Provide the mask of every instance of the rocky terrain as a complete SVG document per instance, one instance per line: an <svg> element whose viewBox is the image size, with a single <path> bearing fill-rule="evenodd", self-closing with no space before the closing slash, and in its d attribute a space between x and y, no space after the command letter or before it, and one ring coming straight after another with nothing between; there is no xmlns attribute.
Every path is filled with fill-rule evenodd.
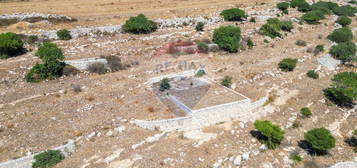
<svg viewBox="0 0 357 168"><path fill-rule="evenodd" d="M8 0L0 3L0 19L16 19L7 26L0 26L0 33L11 32L38 36L40 40L50 40L62 49L67 64L78 66L81 71L96 59L106 64L105 56L118 56L128 67L119 71L100 74L85 72L36 83L29 83L24 79L29 70L41 60L35 54L38 44L25 44L27 52L19 56L0 60L0 168L7 168L5 162L25 157L30 157L39 152L60 147L68 142L75 144L64 160L54 167L59 168L155 168L159 167L210 168L304 168L346 168L357 164L357 154L345 141L357 127L357 118L356 107L344 108L334 105L325 98L322 90L329 86L334 75L340 72L350 71L357 72L356 64L346 66L329 55L328 50L334 43L326 38L332 31L340 26L335 24L337 16L329 15L318 24L299 24L302 13L293 8L289 8L289 14L281 15L279 19L292 21L294 28L282 38L273 39L259 34L259 28L270 18L282 13L275 7L279 0L261 0L217 1L205 0L179 1L175 0L155 1L134 0L130 1L95 0L91 1L79 0L54 1L32 0L21 2ZM159 77L203 68L207 74L202 78L211 84L201 86L186 82L184 90L177 85L174 91L168 92L196 110L210 106L246 99L256 102L265 97L270 99L262 105L249 111L249 119L234 119L214 124L204 128L182 131L164 131L158 129L146 129L134 124L136 120L154 121L171 119L187 115L168 101L164 94L158 91L158 83L152 85L149 81ZM173 42L203 40L211 39L215 29L227 25L235 25L241 28L243 38L251 38L255 46L251 49L243 49L236 53L221 51L177 55L161 52L162 48ZM304 133L312 128L326 127L336 139L336 147L330 150L327 155L317 156L311 155L301 147L299 142L304 139ZM269 120L281 127L285 132L285 137L278 148L270 150L252 135L255 119ZM122 32L122 24L131 16L136 16L139 12L158 23L158 30L152 33L136 35ZM226 22L219 14L223 9L238 7L245 10L249 16L247 20L240 22ZM283 72L278 67L279 61L285 58L294 58L299 61L293 72ZM59 40L56 31L63 28L70 30L73 39L67 41ZM226 76L232 77L232 84L230 88L221 88L220 81ZM313 114L309 119L300 114L301 107L309 107ZM355 35L353 40L356 44L357 21L354 15L350 27ZM317 55L308 51L323 43L325 50ZM307 70L315 70L319 75L319 79L312 79L306 76ZM196 32L195 27L197 22L205 22L204 32ZM291 154L297 152L303 158L300 163L291 159ZM42 19L31 22L25 19L34 17ZM305 41L306 45L296 45L297 40ZM339 0L338 4L346 4L348 1ZM62 22L57 22L52 18L60 18ZM254 17L256 22L248 21ZM295 127L296 122L301 126Z"/></svg>

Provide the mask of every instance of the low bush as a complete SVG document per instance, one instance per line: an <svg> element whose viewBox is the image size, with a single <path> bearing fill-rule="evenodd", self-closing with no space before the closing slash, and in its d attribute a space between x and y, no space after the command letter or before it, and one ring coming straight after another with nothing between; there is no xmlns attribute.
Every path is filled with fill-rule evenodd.
<svg viewBox="0 0 357 168"><path fill-rule="evenodd" d="M283 60L279 62L279 68L284 72L293 71L296 66L297 62L297 59L286 58L284 59Z"/></svg>
<svg viewBox="0 0 357 168"><path fill-rule="evenodd" d="M128 20L125 23L122 27L123 31L126 32L136 34L147 34L153 32L157 30L157 25L156 23L152 21L147 19L144 14L139 14L138 16L134 17L132 17Z"/></svg>
<svg viewBox="0 0 357 168"><path fill-rule="evenodd" d="M7 33L1 33L0 36L0 59L4 59L15 56L22 53L24 50L23 46L24 44L20 36L14 33L9 32Z"/></svg>
<svg viewBox="0 0 357 168"><path fill-rule="evenodd" d="M290 158L292 160L296 162L301 162L302 161L302 157L298 154L300 153L295 152L293 153L291 153Z"/></svg>
<svg viewBox="0 0 357 168"><path fill-rule="evenodd" d="M87 71L92 72L90 73L105 74L107 71L107 69L105 64L100 62L96 62L92 64L87 67Z"/></svg>
<svg viewBox="0 0 357 168"><path fill-rule="evenodd" d="M301 40L297 40L295 43L296 45L301 46L306 46L307 45L306 41Z"/></svg>
<svg viewBox="0 0 357 168"><path fill-rule="evenodd" d="M159 89L161 92L162 90L162 92L171 88L170 81L168 78L163 78L160 82Z"/></svg>
<svg viewBox="0 0 357 168"><path fill-rule="evenodd" d="M72 39L72 37L69 30L65 29L60 29L62 30L58 30L56 34L57 34L58 38L61 40L68 40Z"/></svg>
<svg viewBox="0 0 357 168"><path fill-rule="evenodd" d="M258 120L254 122L254 124L255 128L259 131L260 135L257 136L258 140L262 143L266 145L269 149L274 149L279 146L284 137L284 131L277 125L272 124L270 121L264 120L266 121Z"/></svg>
<svg viewBox="0 0 357 168"><path fill-rule="evenodd" d="M341 72L343 73L336 74L333 79L332 78L333 83L330 88L325 89L324 92L325 97L331 101L332 102L339 106L346 107L353 107L354 103L354 102L357 98L357 84L356 86L357 80L357 73L355 72Z"/></svg>
<svg viewBox="0 0 357 168"><path fill-rule="evenodd" d="M309 3L305 2L303 3L301 3L298 7L298 11L303 12L307 12L312 10L312 9Z"/></svg>
<svg viewBox="0 0 357 168"><path fill-rule="evenodd" d="M324 51L324 45L317 45L314 50L313 53L314 51L314 55L318 55L320 53Z"/></svg>
<svg viewBox="0 0 357 168"><path fill-rule="evenodd" d="M312 10L319 10L323 12L325 14L331 14L333 9L333 8L338 7L338 4L336 3L331 2L319 1L319 2L312 4L311 7Z"/></svg>
<svg viewBox="0 0 357 168"><path fill-rule="evenodd" d="M222 79L221 84L221 85L226 86L224 87L230 88L232 83L232 77L228 76L226 76Z"/></svg>
<svg viewBox="0 0 357 168"><path fill-rule="evenodd" d="M333 8L333 13L339 16L348 16L352 17L356 15L355 14L357 11L357 9L356 8L349 5L346 5L342 6Z"/></svg>
<svg viewBox="0 0 357 168"><path fill-rule="evenodd" d="M35 54L37 56L42 60L44 61L42 62L47 62L55 60L63 60L64 58L62 50L55 44L53 43L47 43L47 42L40 45L39 48Z"/></svg>
<svg viewBox="0 0 357 168"><path fill-rule="evenodd" d="M348 41L348 42L339 43L339 44L332 46L332 48L330 50L330 54L334 56L336 58L342 61L343 61L343 63L351 61L355 61L357 60L355 52L357 51L356 46L353 42Z"/></svg>
<svg viewBox="0 0 357 168"><path fill-rule="evenodd" d="M341 16L336 20L336 24L337 23L343 26L344 27L350 25L352 23L352 19L348 18L350 17L345 16Z"/></svg>
<svg viewBox="0 0 357 168"><path fill-rule="evenodd" d="M224 20L227 21L241 21L247 18L249 16L245 13L246 12L238 8L230 8L232 9L227 9L222 11L220 14L222 17L223 15Z"/></svg>
<svg viewBox="0 0 357 168"><path fill-rule="evenodd" d="M204 53L208 53L209 51L209 47L206 43L202 42L198 42L196 43L200 52Z"/></svg>
<svg viewBox="0 0 357 168"><path fill-rule="evenodd" d="M239 27L231 26L222 26L217 29L214 30L213 37L213 42L217 44L220 48L229 52L237 52L240 47L241 35L241 30Z"/></svg>
<svg viewBox="0 0 357 168"><path fill-rule="evenodd" d="M248 49L252 49L254 45L253 41L249 38L247 41L247 43Z"/></svg>
<svg viewBox="0 0 357 168"><path fill-rule="evenodd" d="M307 2L304 0L292 0L290 4L291 7L294 8L298 7Z"/></svg>
<svg viewBox="0 0 357 168"><path fill-rule="evenodd" d="M203 31L204 27L205 24L202 22L198 22L196 25L195 29L197 30L195 31Z"/></svg>
<svg viewBox="0 0 357 168"><path fill-rule="evenodd" d="M293 28L293 26L292 22L288 21L280 21L279 19L275 18L270 18L272 19L268 19L266 24L263 25L260 29L260 33L264 35L268 36L272 38L280 37L282 36L280 32L281 30L290 32Z"/></svg>
<svg viewBox="0 0 357 168"><path fill-rule="evenodd" d="M312 114L311 110L309 108L305 107L303 108L301 108L300 112L302 115L302 116L307 118L311 116Z"/></svg>
<svg viewBox="0 0 357 168"><path fill-rule="evenodd" d="M62 71L62 75L69 76L74 75L76 75L81 72L76 68L70 65L66 64L63 68Z"/></svg>
<svg viewBox="0 0 357 168"><path fill-rule="evenodd" d="M195 75L195 77L201 77L205 75L207 73L202 69L201 69L197 71Z"/></svg>
<svg viewBox="0 0 357 168"><path fill-rule="evenodd" d="M315 128L311 130L310 130L304 134L304 137L306 141L310 144L311 144L313 150L318 153L323 153L321 154L328 152L326 151L335 147L336 139L331 135L330 131L324 128Z"/></svg>
<svg viewBox="0 0 357 168"><path fill-rule="evenodd" d="M310 78L314 79L318 79L319 78L319 74L317 73L313 70L309 70L306 75Z"/></svg>
<svg viewBox="0 0 357 168"><path fill-rule="evenodd" d="M353 35L352 31L348 28L346 27L342 27L344 28L335 29L328 37L328 39L334 42L338 43L345 42L349 41L353 39Z"/></svg>
<svg viewBox="0 0 357 168"><path fill-rule="evenodd" d="M32 167L35 168L48 168L53 167L60 162L65 158L63 154L58 150L48 150L46 151L41 153L34 156L35 162L32 163Z"/></svg>
<svg viewBox="0 0 357 168"><path fill-rule="evenodd" d="M277 4L277 8L283 12L283 13L288 14L288 8L290 7L290 3L286 2L282 2Z"/></svg>
<svg viewBox="0 0 357 168"><path fill-rule="evenodd" d="M312 11L311 11L307 13L302 16L302 20L303 20L309 24L319 24L319 21L325 18L325 16L323 15L325 15L323 11L319 10L314 10Z"/></svg>
<svg viewBox="0 0 357 168"><path fill-rule="evenodd" d="M126 69L126 65L125 65L122 63L120 58L116 56L106 56L108 57L104 57L107 61L108 66L111 71L111 72L115 72L117 71Z"/></svg>
<svg viewBox="0 0 357 168"><path fill-rule="evenodd" d="M39 48L35 55L37 56L42 60L43 64L37 64L30 70L28 74L26 74L25 78L27 82L39 82L46 79L51 79L49 80L55 79L61 76L62 76L65 65L64 63L59 61L64 60L64 57L61 49L56 46L58 45L51 43L45 43L39 46Z"/></svg>

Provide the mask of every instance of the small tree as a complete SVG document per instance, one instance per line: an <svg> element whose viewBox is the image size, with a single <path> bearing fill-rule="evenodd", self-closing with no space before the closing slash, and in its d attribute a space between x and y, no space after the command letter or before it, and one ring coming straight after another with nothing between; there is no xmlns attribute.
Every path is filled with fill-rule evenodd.
<svg viewBox="0 0 357 168"><path fill-rule="evenodd" d="M159 90L162 92L171 88L170 81L168 78L164 78L160 81Z"/></svg>
<svg viewBox="0 0 357 168"><path fill-rule="evenodd" d="M340 28L333 31L328 37L328 39L337 43L345 42L349 41L353 39L353 35L352 31L348 28L346 27L342 27L344 28Z"/></svg>
<svg viewBox="0 0 357 168"><path fill-rule="evenodd" d="M32 167L35 168L49 168L54 166L58 163L62 161L65 158L62 153L58 150L48 150L46 151L41 153L34 156L35 162L32 163Z"/></svg>
<svg viewBox="0 0 357 168"><path fill-rule="evenodd" d="M214 30L213 37L213 42L217 44L218 46L224 50L231 52L237 52L240 47L241 34L241 30L239 27L231 26L223 26L216 29Z"/></svg>
<svg viewBox="0 0 357 168"><path fill-rule="evenodd" d="M306 75L310 78L314 79L318 79L319 78L319 74L317 73L313 70L309 70Z"/></svg>
<svg viewBox="0 0 357 168"><path fill-rule="evenodd" d="M357 48L356 50L356 45L352 42L348 41L348 42L339 43L339 44L332 46L332 48L330 50L330 54L334 56L336 58L344 62L344 63L347 62L351 61L356 60L356 53L355 55Z"/></svg>
<svg viewBox="0 0 357 168"><path fill-rule="evenodd" d="M130 19L126 21L122 28L123 28L123 31L126 32L136 34L147 34L153 32L157 30L157 25L156 23L152 21L147 19L144 14L139 14L139 15L135 17L131 17Z"/></svg>
<svg viewBox="0 0 357 168"><path fill-rule="evenodd" d="M330 131L324 128L315 128L305 133L304 136L305 140L310 144L311 144L312 148L315 152L321 153L325 153L328 152L326 151L335 147L336 139L331 135Z"/></svg>
<svg viewBox="0 0 357 168"><path fill-rule="evenodd" d="M304 107L303 109L302 107L300 111L303 116L307 118L311 116L312 114L311 110L307 107Z"/></svg>
<svg viewBox="0 0 357 168"><path fill-rule="evenodd" d="M72 39L72 37L69 30L63 29L57 31L57 35L60 40L68 40Z"/></svg>
<svg viewBox="0 0 357 168"><path fill-rule="evenodd" d="M336 24L337 23L343 26L344 27L350 25L352 23L352 19L348 18L350 17L345 16L341 16L336 20Z"/></svg>
<svg viewBox="0 0 357 168"><path fill-rule="evenodd" d="M265 121L258 120L254 122L254 125L257 130L258 130L261 135L258 138L260 142L266 145L270 149L274 149L280 144L284 137L284 131L278 126L273 124L269 121L265 120Z"/></svg>
<svg viewBox="0 0 357 168"><path fill-rule="evenodd" d="M198 22L196 25L195 29L197 30L195 31L203 31L204 27L205 24L202 22Z"/></svg>
<svg viewBox="0 0 357 168"><path fill-rule="evenodd" d="M22 41L20 36L14 33L9 32L7 33L1 33L0 36L0 59L4 59L15 56L19 54L24 51L24 47L23 49L24 42Z"/></svg>
<svg viewBox="0 0 357 168"><path fill-rule="evenodd" d="M231 86L232 82L232 77L228 76L226 76L222 79L221 84L222 85L228 88Z"/></svg>
<svg viewBox="0 0 357 168"><path fill-rule="evenodd" d="M334 82L331 87L324 90L324 93L325 97L334 103L339 106L346 107L353 107L353 101L357 99L357 84L356 86L357 80L357 73L353 72L341 72L343 73L336 74L332 80Z"/></svg>
<svg viewBox="0 0 357 168"><path fill-rule="evenodd" d="M297 62L297 59L286 58L284 59L280 62L279 63L279 67L282 71L286 72L291 71L293 71L296 66Z"/></svg>
<svg viewBox="0 0 357 168"><path fill-rule="evenodd" d="M248 17L246 13L242 10L238 8L230 8L232 9L227 9L222 11L220 14L222 17L223 15L224 20L227 21L241 21L247 18Z"/></svg>
<svg viewBox="0 0 357 168"><path fill-rule="evenodd" d="M277 8L283 12L283 13L288 14L288 9L290 5L290 3L286 2L282 2L277 4Z"/></svg>

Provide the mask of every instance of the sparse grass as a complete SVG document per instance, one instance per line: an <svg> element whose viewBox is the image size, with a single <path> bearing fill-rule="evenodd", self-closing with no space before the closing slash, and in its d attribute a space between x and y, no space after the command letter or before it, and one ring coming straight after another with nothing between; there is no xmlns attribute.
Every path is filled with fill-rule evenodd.
<svg viewBox="0 0 357 168"><path fill-rule="evenodd" d="M107 72L105 64L100 62L96 62L88 66L87 70L92 73L103 74L105 74Z"/></svg>
<svg viewBox="0 0 357 168"><path fill-rule="evenodd" d="M290 155L290 159L296 162L301 162L302 161L302 157L299 155L300 154L295 152Z"/></svg>

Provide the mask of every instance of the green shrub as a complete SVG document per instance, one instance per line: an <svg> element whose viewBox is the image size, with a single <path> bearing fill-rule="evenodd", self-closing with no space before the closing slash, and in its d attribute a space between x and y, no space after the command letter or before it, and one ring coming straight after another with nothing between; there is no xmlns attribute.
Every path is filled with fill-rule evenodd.
<svg viewBox="0 0 357 168"><path fill-rule="evenodd" d="M281 37L282 36L280 32L279 34L279 29L278 29L275 27L269 24L264 24L260 29L260 33L271 38Z"/></svg>
<svg viewBox="0 0 357 168"><path fill-rule="evenodd" d="M290 32L294 27L291 21L282 21L280 22L281 30L285 31Z"/></svg>
<svg viewBox="0 0 357 168"><path fill-rule="evenodd" d="M40 45L39 48L35 54L37 56L45 62L48 62L54 60L63 60L64 58L62 50L55 44L53 43L47 43L47 42Z"/></svg>
<svg viewBox="0 0 357 168"><path fill-rule="evenodd" d="M286 72L291 71L293 71L296 66L297 62L297 59L286 58L284 59L283 60L279 62L279 67L282 71Z"/></svg>
<svg viewBox="0 0 357 168"><path fill-rule="evenodd" d="M46 79L51 79L49 80L55 79L59 77L63 74L63 69L65 65L64 63L59 61L64 59L64 57L61 49L56 46L58 45L51 43L43 43L39 48L35 55L39 57L42 60L43 64L36 64L25 77L26 81L29 82L39 82Z"/></svg>
<svg viewBox="0 0 357 168"><path fill-rule="evenodd" d="M283 13L288 14L288 8L290 7L290 3L286 2L282 2L277 4L277 8L283 12Z"/></svg>
<svg viewBox="0 0 357 168"><path fill-rule="evenodd" d="M290 155L290 159L296 162L298 162L302 161L302 157L299 155L300 154L295 152Z"/></svg>
<svg viewBox="0 0 357 168"><path fill-rule="evenodd" d="M246 13L242 10L238 8L230 8L232 9L227 9L222 11L220 14L222 17L223 15L224 20L227 21L241 21L247 18L248 17Z"/></svg>
<svg viewBox="0 0 357 168"><path fill-rule="evenodd" d="M318 79L319 78L319 74L317 73L313 70L309 70L306 75L310 78L314 79Z"/></svg>
<svg viewBox="0 0 357 168"><path fill-rule="evenodd" d="M312 10L310 4L306 2L299 4L298 9L298 11L303 12L307 12Z"/></svg>
<svg viewBox="0 0 357 168"><path fill-rule="evenodd" d="M320 10L314 10L312 11L311 11L307 13L302 16L302 20L303 20L309 24L319 24L319 20L323 19L325 18L324 14L325 13Z"/></svg>
<svg viewBox="0 0 357 168"><path fill-rule="evenodd" d="M197 44L199 51L200 51L204 53L208 53L209 49L208 45L206 43L202 42L198 42L195 44Z"/></svg>
<svg viewBox="0 0 357 168"><path fill-rule="evenodd" d="M300 113L305 117L310 117L312 114L311 110L309 108L305 107L303 108L301 108Z"/></svg>
<svg viewBox="0 0 357 168"><path fill-rule="evenodd" d="M353 17L357 11L357 9L356 8L349 5L346 5L342 6L333 8L333 13L339 16L343 16L341 15Z"/></svg>
<svg viewBox="0 0 357 168"><path fill-rule="evenodd" d="M312 4L311 7L312 10L319 10L323 12L325 14L330 14L332 13L332 9L339 6L338 5L338 4L332 2L328 2L320 1L319 2Z"/></svg>
<svg viewBox="0 0 357 168"><path fill-rule="evenodd" d="M256 18L255 17L251 17L249 21L250 22L255 23L256 22Z"/></svg>
<svg viewBox="0 0 357 168"><path fill-rule="evenodd" d="M62 76L63 70L63 69L65 65L63 62L55 61L50 61L43 64L37 64L34 66L32 68L29 73L26 74L25 78L27 82L39 82L47 79L52 80Z"/></svg>
<svg viewBox="0 0 357 168"><path fill-rule="evenodd" d="M224 50L231 52L237 52L240 47L241 34L241 30L239 27L231 26L222 26L217 29L214 30L213 38L213 42L217 44L218 46Z"/></svg>
<svg viewBox="0 0 357 168"><path fill-rule="evenodd" d="M205 24L202 22L198 22L196 25L195 29L197 30L195 31L203 31L204 27Z"/></svg>
<svg viewBox="0 0 357 168"><path fill-rule="evenodd" d="M348 18L350 17L345 16L341 16L337 19L336 23L337 23L345 27L346 26L350 25L352 23L352 19Z"/></svg>
<svg viewBox="0 0 357 168"><path fill-rule="evenodd" d="M314 55L318 55L320 53L324 51L324 45L317 45L314 50L313 53L314 51Z"/></svg>
<svg viewBox="0 0 357 168"><path fill-rule="evenodd" d="M257 130L258 130L261 135L258 139L261 143L265 144L269 149L274 149L280 144L284 137L284 131L278 126L273 124L269 121L265 120L265 121L258 120L254 122L254 125Z"/></svg>
<svg viewBox="0 0 357 168"><path fill-rule="evenodd" d="M332 48L330 50L330 54L334 56L336 58L344 62L355 61L357 60L356 55L356 45L352 42L348 41L348 42L339 43L339 44L332 46Z"/></svg>
<svg viewBox="0 0 357 168"><path fill-rule="evenodd" d="M24 44L20 36L14 33L9 32L7 33L1 33L0 36L0 59L3 59L15 56L23 52L24 51L23 44Z"/></svg>
<svg viewBox="0 0 357 168"><path fill-rule="evenodd" d="M305 3L307 2L304 0L292 0L290 4L292 8L295 8L300 6Z"/></svg>
<svg viewBox="0 0 357 168"><path fill-rule="evenodd" d="M328 39L337 43L345 42L349 41L353 39L353 35L352 31L348 28L346 27L342 27L344 28L335 29L328 37Z"/></svg>
<svg viewBox="0 0 357 168"><path fill-rule="evenodd" d="M134 17L132 17L128 20L125 23L122 27L123 31L126 32L136 34L147 34L153 32L157 30L157 25L156 23L152 21L147 19L144 14L139 14L138 16Z"/></svg>
<svg viewBox="0 0 357 168"><path fill-rule="evenodd" d="M357 1L355 0L351 0L347 3L353 4L357 4Z"/></svg>
<svg viewBox="0 0 357 168"><path fill-rule="evenodd" d="M34 156L35 162L32 163L32 167L35 168L49 168L54 166L58 163L62 161L65 158L62 153L58 150L48 150L46 151L41 153Z"/></svg>
<svg viewBox="0 0 357 168"><path fill-rule="evenodd" d="M248 49L252 49L254 45L253 41L249 38L247 42Z"/></svg>
<svg viewBox="0 0 357 168"><path fill-rule="evenodd" d="M60 40L68 40L72 39L72 37L69 30L63 29L57 31L57 35Z"/></svg>
<svg viewBox="0 0 357 168"><path fill-rule="evenodd" d="M353 101L357 99L357 73L353 72L341 72L343 73L336 74L332 80L334 82L331 87L324 90L324 93L325 97L334 103L339 106L346 107L352 107L353 105Z"/></svg>
<svg viewBox="0 0 357 168"><path fill-rule="evenodd" d="M162 90L162 92L171 88L170 81L168 78L163 78L160 82L159 89L161 92Z"/></svg>
<svg viewBox="0 0 357 168"><path fill-rule="evenodd" d="M281 33L278 33L282 30L284 31L288 31L290 32L292 28L293 30L293 26L292 22L288 21L280 21L279 19L275 18L270 18L272 19L268 19L266 24L263 25L260 29L260 33L264 35L268 36L272 38L280 37L282 36Z"/></svg>
<svg viewBox="0 0 357 168"><path fill-rule="evenodd" d="M202 69L201 69L197 71L195 75L195 77L201 77L205 75L207 73Z"/></svg>
<svg viewBox="0 0 357 168"><path fill-rule="evenodd" d="M307 142L311 144L313 150L317 152L326 152L326 151L335 147L336 139L331 135L330 131L324 128L315 128L309 131L304 134L304 137Z"/></svg>
<svg viewBox="0 0 357 168"><path fill-rule="evenodd" d="M232 82L232 77L228 76L226 76L222 79L221 84L222 85L228 88L231 86Z"/></svg>

